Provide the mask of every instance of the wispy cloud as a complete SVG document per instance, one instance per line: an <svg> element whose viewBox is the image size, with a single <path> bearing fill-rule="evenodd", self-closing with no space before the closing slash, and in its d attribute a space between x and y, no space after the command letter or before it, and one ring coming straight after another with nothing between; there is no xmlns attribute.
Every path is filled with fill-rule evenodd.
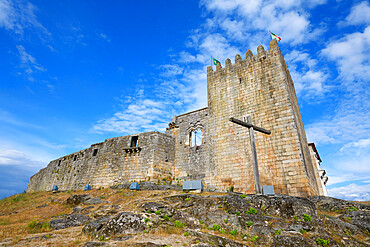
<svg viewBox="0 0 370 247"><path fill-rule="evenodd" d="M110 42L111 41L109 37L105 34L103 33L99 33L98 36L102 39L108 42Z"/></svg>
<svg viewBox="0 0 370 247"><path fill-rule="evenodd" d="M294 50L289 53L285 55L285 59L288 65L290 73L294 82L295 88L298 96L308 97L313 98L311 97L323 96L325 92L329 91L329 87L326 83L328 75L323 72L322 68L318 69L318 60L311 58L310 53Z"/></svg>
<svg viewBox="0 0 370 247"><path fill-rule="evenodd" d="M27 1L19 0L12 1L6 0L0 0L0 27L1 27L20 35L23 35L25 29L34 28L38 30L43 34L48 36L52 35L48 31L38 20L35 14L36 8L34 5Z"/></svg>
<svg viewBox="0 0 370 247"><path fill-rule="evenodd" d="M23 68L23 73L27 78L27 79L31 81L35 81L35 80L32 74L34 74L36 72L45 72L46 70L43 66L36 62L36 60L33 56L26 52L26 50L23 45L17 45L16 47L19 53L19 54L21 65L20 67ZM52 86L48 83L46 83L47 86Z"/></svg>
<svg viewBox="0 0 370 247"><path fill-rule="evenodd" d="M17 166L36 167L39 168L45 165L45 163L35 160L34 161L31 157L24 153L20 151L16 150L0 150L0 165L2 166L6 165Z"/></svg>

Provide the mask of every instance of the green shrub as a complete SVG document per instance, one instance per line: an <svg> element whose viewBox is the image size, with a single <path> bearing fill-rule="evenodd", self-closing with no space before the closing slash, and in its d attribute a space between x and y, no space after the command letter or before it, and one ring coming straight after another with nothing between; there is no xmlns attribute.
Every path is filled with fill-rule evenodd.
<svg viewBox="0 0 370 247"><path fill-rule="evenodd" d="M249 227L253 225L253 222L246 222L247 227Z"/></svg>
<svg viewBox="0 0 370 247"><path fill-rule="evenodd" d="M280 235L281 233L281 231L280 230L276 230L275 235Z"/></svg>
<svg viewBox="0 0 370 247"><path fill-rule="evenodd" d="M184 232L184 236L188 236L190 234L188 232Z"/></svg>
<svg viewBox="0 0 370 247"><path fill-rule="evenodd" d="M175 226L179 228L182 228L185 224L186 223L181 223L180 221L176 220L175 222Z"/></svg>
<svg viewBox="0 0 370 247"><path fill-rule="evenodd" d="M350 235L348 231L346 230L345 229L345 233L348 237Z"/></svg>
<svg viewBox="0 0 370 247"><path fill-rule="evenodd" d="M242 198L242 199L246 197L247 196L243 194L239 196Z"/></svg>
<svg viewBox="0 0 370 247"><path fill-rule="evenodd" d="M323 246L327 246L330 242L330 240L323 240L325 239L318 238L316 241L317 244Z"/></svg>
<svg viewBox="0 0 370 247"><path fill-rule="evenodd" d="M238 231L236 229L234 230L229 232L230 234L234 236L238 235Z"/></svg>
<svg viewBox="0 0 370 247"><path fill-rule="evenodd" d="M149 214L153 213L151 210L147 210L148 215Z"/></svg>
<svg viewBox="0 0 370 247"><path fill-rule="evenodd" d="M311 221L312 221L312 219L310 215L304 214L303 215L303 219L308 222Z"/></svg>
<svg viewBox="0 0 370 247"><path fill-rule="evenodd" d="M231 186L229 190L229 191L233 192L234 190L234 186Z"/></svg>
<svg viewBox="0 0 370 247"><path fill-rule="evenodd" d="M200 224L204 224L204 220L200 220Z"/></svg>
<svg viewBox="0 0 370 247"><path fill-rule="evenodd" d="M155 213L156 215L160 215L161 213L160 209L159 211L158 209Z"/></svg>
<svg viewBox="0 0 370 247"><path fill-rule="evenodd" d="M98 239L101 241L105 240L104 239L104 236L100 236Z"/></svg>
<svg viewBox="0 0 370 247"><path fill-rule="evenodd" d="M239 210L238 212L237 210L236 215L238 215L239 217L240 213Z"/></svg>
<svg viewBox="0 0 370 247"><path fill-rule="evenodd" d="M257 210L255 208L251 207L244 213L249 214L253 214L253 215L257 214Z"/></svg>
<svg viewBox="0 0 370 247"><path fill-rule="evenodd" d="M224 221L227 225L228 221L227 218L226 220L225 218Z"/></svg>
<svg viewBox="0 0 370 247"><path fill-rule="evenodd" d="M222 208L222 205L218 205L218 208Z"/></svg>
<svg viewBox="0 0 370 247"><path fill-rule="evenodd" d="M149 218L145 218L144 221L146 223L150 221L150 219Z"/></svg>
<svg viewBox="0 0 370 247"><path fill-rule="evenodd" d="M169 217L166 213L163 218L164 218L164 220L168 221L169 219Z"/></svg>
<svg viewBox="0 0 370 247"><path fill-rule="evenodd" d="M307 231L303 229L301 229L300 232L301 234L305 234Z"/></svg>
<svg viewBox="0 0 370 247"><path fill-rule="evenodd" d="M216 231L220 230L220 226L218 225L213 225L212 229Z"/></svg>
<svg viewBox="0 0 370 247"><path fill-rule="evenodd" d="M190 197L189 197L184 200L186 201L190 201Z"/></svg>

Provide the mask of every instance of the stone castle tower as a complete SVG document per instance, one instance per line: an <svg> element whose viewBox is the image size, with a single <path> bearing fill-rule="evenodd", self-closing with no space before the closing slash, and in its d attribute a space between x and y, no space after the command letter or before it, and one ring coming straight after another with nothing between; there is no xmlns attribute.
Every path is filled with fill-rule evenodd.
<svg viewBox="0 0 370 247"><path fill-rule="evenodd" d="M165 133L152 132L108 139L89 148L53 161L45 168L31 178L27 191L48 190L55 184L62 189L82 189L85 183L97 186L108 186L133 181L164 181L178 183L187 180L202 180L206 189L224 191L234 187L235 191L246 193L255 193L252 157L248 129L229 121L231 117L245 121L249 115L255 124L271 131L270 135L255 132L260 179L262 185L274 185L275 193L299 196L307 196L323 194L324 189L319 164L314 158L319 157L316 148L311 150L307 142L293 83L283 57L276 40L271 40L269 50L265 51L263 46L259 45L256 56L249 49L244 60L237 54L233 65L228 58L223 69L219 63L214 71L209 65L207 73L208 107L173 117Z"/></svg>

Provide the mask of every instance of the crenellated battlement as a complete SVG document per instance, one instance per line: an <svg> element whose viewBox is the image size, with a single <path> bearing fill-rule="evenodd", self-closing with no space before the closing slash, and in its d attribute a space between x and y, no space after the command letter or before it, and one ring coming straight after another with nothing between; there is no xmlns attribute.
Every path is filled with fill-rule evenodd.
<svg viewBox="0 0 370 247"><path fill-rule="evenodd" d="M245 57L244 61L239 53L235 55L234 64L232 64L231 59L227 58L225 61L225 67L223 67L219 62L216 66L216 70L213 70L212 66L208 66L207 69L207 76L211 76L214 74L220 73L224 72L228 70L232 70L235 66L239 66L243 64L246 66L250 65L257 62L261 62L262 60L267 59L273 56L282 56L281 52L276 40L274 38L270 43L270 50L266 51L262 45L257 46L257 54L253 55L252 51L248 50Z"/></svg>

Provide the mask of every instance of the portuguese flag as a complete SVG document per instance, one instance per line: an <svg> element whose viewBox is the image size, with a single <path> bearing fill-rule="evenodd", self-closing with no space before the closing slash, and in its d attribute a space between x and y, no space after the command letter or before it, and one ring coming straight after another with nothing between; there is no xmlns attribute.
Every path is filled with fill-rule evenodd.
<svg viewBox="0 0 370 247"><path fill-rule="evenodd" d="M272 40L273 39L275 39L280 42L281 40L281 38L275 34L271 32L270 32Z"/></svg>
<svg viewBox="0 0 370 247"><path fill-rule="evenodd" d="M220 63L217 59L213 58L212 57L213 63L213 64L217 66L218 63Z"/></svg>

